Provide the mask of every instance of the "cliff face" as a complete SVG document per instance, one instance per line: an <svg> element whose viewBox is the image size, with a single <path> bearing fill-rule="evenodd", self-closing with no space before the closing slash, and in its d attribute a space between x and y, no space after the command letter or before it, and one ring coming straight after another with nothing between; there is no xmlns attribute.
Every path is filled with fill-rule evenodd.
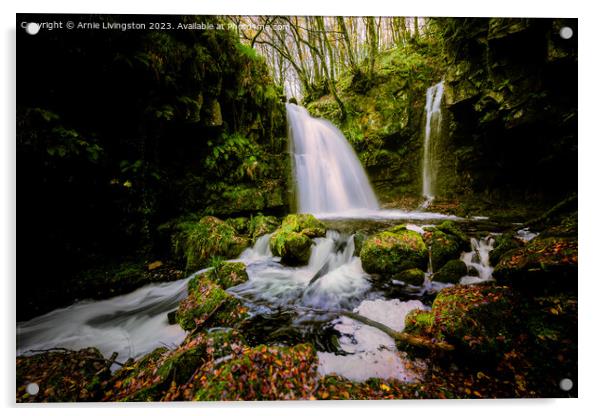
<svg viewBox="0 0 602 416"><path fill-rule="evenodd" d="M529 194L556 197L576 188L577 175L577 21L556 19L467 19L463 22L451 19L443 19L437 22L449 37L445 47L446 85L445 99L449 129L448 142L449 150L442 158L442 178L447 178L438 185L443 196L461 193L509 194L519 197ZM573 27L574 36L564 40L559 33L563 26Z"/></svg>

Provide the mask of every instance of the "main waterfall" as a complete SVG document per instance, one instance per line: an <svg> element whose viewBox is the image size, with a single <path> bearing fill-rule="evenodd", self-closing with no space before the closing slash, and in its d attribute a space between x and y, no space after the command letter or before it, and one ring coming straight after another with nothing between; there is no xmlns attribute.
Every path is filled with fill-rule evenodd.
<svg viewBox="0 0 602 416"><path fill-rule="evenodd" d="M315 213L337 213L361 210L379 210L379 205L366 175L353 149L341 132L330 121L311 117L305 108L292 104L287 104L287 114L289 130L289 137L292 147L297 193L298 212Z"/></svg>
<svg viewBox="0 0 602 416"><path fill-rule="evenodd" d="M423 195L426 199L428 205L434 198L437 173L437 140L440 134L442 117L441 116L441 104L444 88L443 80L435 85L427 89L425 110L426 112L426 119L424 135L423 174Z"/></svg>

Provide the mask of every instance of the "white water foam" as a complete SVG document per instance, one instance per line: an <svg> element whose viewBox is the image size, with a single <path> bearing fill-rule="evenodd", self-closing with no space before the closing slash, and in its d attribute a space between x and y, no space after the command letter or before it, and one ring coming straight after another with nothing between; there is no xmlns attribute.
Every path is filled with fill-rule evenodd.
<svg viewBox="0 0 602 416"><path fill-rule="evenodd" d="M318 370L321 375L336 374L351 380L361 382L373 377L385 379L394 379L409 382L420 378L420 372L416 367L417 362L411 362L398 352L393 339L382 331L344 316L336 320L335 328L341 333L340 343L341 347L349 355L338 355L326 352L318 352L319 363ZM421 302L416 300L402 302L397 299L391 300L364 300L354 311L359 314L401 332L405 326L405 317L413 309L428 310Z"/></svg>

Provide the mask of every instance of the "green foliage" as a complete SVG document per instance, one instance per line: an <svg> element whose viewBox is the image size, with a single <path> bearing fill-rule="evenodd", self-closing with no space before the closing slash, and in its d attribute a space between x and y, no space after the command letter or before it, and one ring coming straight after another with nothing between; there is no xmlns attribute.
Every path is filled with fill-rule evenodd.
<svg viewBox="0 0 602 416"><path fill-rule="evenodd" d="M172 251L176 257L183 258L186 265L186 270L191 271L197 270L209 263L213 257L218 256L229 258L237 257L249 244L249 240L245 237L238 235L235 229L225 222L215 217L207 216L196 222L191 222L185 221L175 225L172 237Z"/></svg>
<svg viewBox="0 0 602 416"><path fill-rule="evenodd" d="M266 234L273 232L279 226L279 222L277 218L272 216L265 216L260 213L249 219L248 229L250 237L254 241L259 237Z"/></svg>

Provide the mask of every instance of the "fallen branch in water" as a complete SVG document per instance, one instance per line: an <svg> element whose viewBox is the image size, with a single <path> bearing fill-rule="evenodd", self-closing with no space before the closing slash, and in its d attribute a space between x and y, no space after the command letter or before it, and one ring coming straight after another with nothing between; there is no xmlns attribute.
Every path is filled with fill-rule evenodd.
<svg viewBox="0 0 602 416"><path fill-rule="evenodd" d="M298 306L297 309L299 309L322 314L341 315L376 328L385 333L398 342L435 351L454 351L456 347L444 341L437 341L435 340L417 336L402 332L398 332L383 324L372 320L356 313L344 310L329 310L307 307ZM248 300L241 296L236 297L242 300Z"/></svg>
<svg viewBox="0 0 602 416"><path fill-rule="evenodd" d="M347 317L378 329L385 333L397 341L417 347L433 350L451 351L456 350L454 346L444 341L437 341L417 336L402 332L398 332L383 324L372 320L364 316L348 311L340 311L340 314Z"/></svg>

